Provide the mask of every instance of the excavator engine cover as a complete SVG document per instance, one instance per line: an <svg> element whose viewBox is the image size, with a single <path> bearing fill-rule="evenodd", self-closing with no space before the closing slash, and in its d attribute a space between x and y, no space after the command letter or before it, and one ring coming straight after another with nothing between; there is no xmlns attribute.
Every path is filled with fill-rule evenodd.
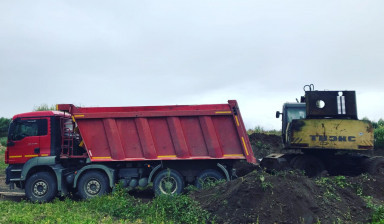
<svg viewBox="0 0 384 224"><path fill-rule="evenodd" d="M306 91L305 96L306 110L307 118L329 118L352 119L357 119L357 115L356 100L355 91Z"/></svg>

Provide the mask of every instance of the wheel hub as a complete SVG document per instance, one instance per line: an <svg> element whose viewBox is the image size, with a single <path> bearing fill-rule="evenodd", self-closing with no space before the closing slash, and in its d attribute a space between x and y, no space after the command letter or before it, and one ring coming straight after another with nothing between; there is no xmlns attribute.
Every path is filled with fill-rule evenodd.
<svg viewBox="0 0 384 224"><path fill-rule="evenodd" d="M87 183L86 188L87 193L91 194L92 195L96 195L101 189L101 185L98 181L94 180L92 180Z"/></svg>
<svg viewBox="0 0 384 224"><path fill-rule="evenodd" d="M168 177L161 180L160 185L160 191L164 194L172 194L176 192L177 188L177 184L176 180L172 177Z"/></svg>
<svg viewBox="0 0 384 224"><path fill-rule="evenodd" d="M33 191L34 195L35 195L39 197L43 196L44 195L48 192L48 185L45 181L41 180L40 180L36 182L35 183L33 189Z"/></svg>

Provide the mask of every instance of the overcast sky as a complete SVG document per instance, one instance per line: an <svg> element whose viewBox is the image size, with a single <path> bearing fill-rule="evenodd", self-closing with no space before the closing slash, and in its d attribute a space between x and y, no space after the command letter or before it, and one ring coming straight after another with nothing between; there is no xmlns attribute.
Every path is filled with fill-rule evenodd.
<svg viewBox="0 0 384 224"><path fill-rule="evenodd" d="M356 90L359 118L366 117L376 120L384 116L384 0L307 1L290 0L241 1L237 0L149 1L26 1L0 0L0 117L11 117L15 114L33 110L34 106L45 104L69 103L85 106L120 106L224 103L229 99L238 100L245 124L249 129L259 125L267 129L280 129L280 120L275 118L275 111L280 110L284 102L293 101L303 95L303 85L313 83L318 90Z"/></svg>

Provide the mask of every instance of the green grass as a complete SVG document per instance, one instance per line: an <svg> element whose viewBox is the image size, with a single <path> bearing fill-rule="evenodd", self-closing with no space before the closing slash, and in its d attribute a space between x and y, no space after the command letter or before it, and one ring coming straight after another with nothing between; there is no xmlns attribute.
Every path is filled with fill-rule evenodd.
<svg viewBox="0 0 384 224"><path fill-rule="evenodd" d="M363 194L362 185L358 184L351 184L345 176L336 176L332 178L326 177L322 177L315 180L317 185L325 187L326 191L323 194L325 202L329 202L329 200L341 200L341 197L337 193L335 187L346 188L351 188L356 190L356 194L366 201L368 207L373 210L371 217L372 218L371 223L374 224L384 223L384 206L383 202L373 200L372 196L366 196ZM365 173L361 176L365 179L369 178Z"/></svg>
<svg viewBox="0 0 384 224"><path fill-rule="evenodd" d="M0 146L0 172L5 172L5 170L8 165L9 164L5 164L4 159L5 149L7 149L3 146Z"/></svg>
<svg viewBox="0 0 384 224"><path fill-rule="evenodd" d="M326 192L323 192L324 199L327 203L328 202L335 200L340 201L341 197L337 192L336 188L338 187L339 188L352 187L351 183L348 182L345 176L336 176L331 178L329 177L321 177L315 180L315 183L320 186L324 187L325 191Z"/></svg>
<svg viewBox="0 0 384 224"><path fill-rule="evenodd" d="M384 223L384 205L381 203L375 203L373 202L373 198L370 196L363 196L363 198L367 203L367 207L371 208L373 211L372 215L372 219L371 223L374 224L380 224Z"/></svg>
<svg viewBox="0 0 384 224"><path fill-rule="evenodd" d="M185 195L173 196L164 196L156 197L151 203L143 203L131 196L127 194L125 190L120 189L111 194L85 201L75 201L68 199L61 201L57 199L50 203L38 204L22 201L23 202L0 201L0 223L205 223L209 221L213 222L213 217L206 211L202 210L195 201Z"/></svg>
<svg viewBox="0 0 384 224"><path fill-rule="evenodd" d="M372 205L373 212L372 217L372 221L371 223L375 224L384 223L384 206L382 205Z"/></svg>

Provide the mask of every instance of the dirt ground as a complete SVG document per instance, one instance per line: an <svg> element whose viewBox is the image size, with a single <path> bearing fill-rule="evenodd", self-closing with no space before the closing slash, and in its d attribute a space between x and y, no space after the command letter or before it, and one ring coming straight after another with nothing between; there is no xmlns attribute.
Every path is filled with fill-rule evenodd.
<svg viewBox="0 0 384 224"><path fill-rule="evenodd" d="M10 190L8 185L5 184L5 172L0 172L0 200L6 200L19 201L25 199L25 195L23 191L17 188L13 189L15 190Z"/></svg>
<svg viewBox="0 0 384 224"><path fill-rule="evenodd" d="M254 165L243 162L235 164L239 178L233 181L222 184L211 189L207 189L191 193L191 197L200 202L201 206L215 215L220 223L337 223L365 223L370 222L372 211L367 205L367 196L371 196L373 201L382 204L384 200L384 177L375 177L367 175L362 175L354 177L327 177L323 179L315 179L304 176L300 173L292 171L281 172L273 175L263 172ZM255 133L249 136L251 144L257 158L273 153L280 153L282 146L280 136ZM372 154L379 155L383 150L376 150Z"/></svg>
<svg viewBox="0 0 384 224"><path fill-rule="evenodd" d="M372 196L377 200L383 200L384 178L362 176L348 178L333 187L333 183L338 183L337 177L329 177L330 184L323 184L317 183L315 179L311 179L296 173L290 172L282 173L278 175L272 175L258 171L254 171L247 175L230 182L225 183L210 189L203 190L196 192L192 192L191 197L200 202L201 206L215 215L218 219L219 223L326 223L366 223L370 221L372 212L365 201L355 192L362 192L362 194ZM342 183L349 183L342 187Z"/></svg>

